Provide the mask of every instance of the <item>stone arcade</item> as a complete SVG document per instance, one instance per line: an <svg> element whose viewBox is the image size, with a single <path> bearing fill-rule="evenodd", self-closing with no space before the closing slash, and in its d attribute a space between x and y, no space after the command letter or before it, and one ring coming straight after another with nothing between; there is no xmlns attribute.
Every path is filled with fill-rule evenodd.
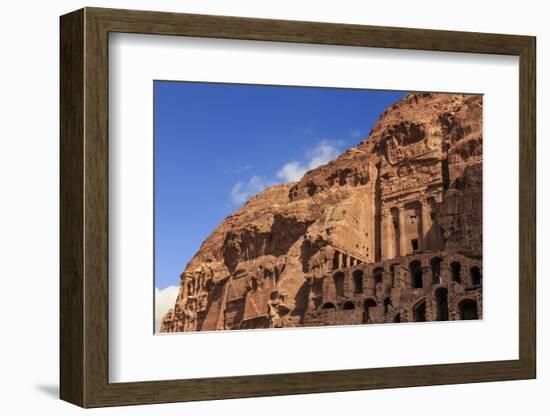
<svg viewBox="0 0 550 416"><path fill-rule="evenodd" d="M447 253L439 251L427 251L396 258L392 260L369 264L361 263L357 265L335 270L322 278L313 280L309 298L310 302L303 321L303 326L313 326L343 324L412 322L475 319L482 318L481 279L481 270L480 259L474 259L455 253Z"/></svg>
<svg viewBox="0 0 550 416"><path fill-rule="evenodd" d="M482 102L481 96L446 94L410 94L384 112L366 140L329 163L306 173L299 182L274 186L253 197L239 210L228 217L207 239L182 273L180 291L174 306L163 318L161 332L433 321L480 319L482 315Z"/></svg>

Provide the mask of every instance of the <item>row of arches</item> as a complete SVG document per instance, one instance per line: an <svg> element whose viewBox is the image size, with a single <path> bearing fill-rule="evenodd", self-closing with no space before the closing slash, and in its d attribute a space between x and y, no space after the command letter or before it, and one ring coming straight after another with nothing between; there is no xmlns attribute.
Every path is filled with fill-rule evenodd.
<svg viewBox="0 0 550 416"><path fill-rule="evenodd" d="M470 267L469 272L469 282L467 282L465 277L461 273L461 263L457 261L452 261L449 266L452 281L461 284L469 283L474 286L481 286L481 269L477 266ZM414 288L424 288L424 269L421 264L420 260L414 260L409 263L409 270L411 278L410 285ZM430 260L431 280L431 284L443 284L441 276L441 265L444 260L440 257L435 257ZM362 294L364 291L364 273L362 269L358 269L352 272L352 289L354 294ZM341 271L333 274L333 279L335 287L336 296L340 297L344 296L345 279L345 274ZM382 267L376 267L372 273L375 286L383 282L385 271ZM390 266L391 282L391 286L395 286L395 267L400 264L393 264Z"/></svg>
<svg viewBox="0 0 550 416"><path fill-rule="evenodd" d="M353 286L352 289L354 294L360 294L364 293L364 287L363 283L364 279L364 272L360 269L356 269L352 274L352 282ZM333 275L333 280L335 287L335 292L337 297L341 297L344 296L345 274L342 272L338 272ZM383 282L384 269L380 267L373 270L373 275L375 287L378 284Z"/></svg>
<svg viewBox="0 0 550 416"><path fill-rule="evenodd" d="M481 285L481 269L477 266L472 266L469 270L469 283L461 271L462 267L460 261L452 261L449 265L451 280L454 282L461 284L470 284L476 286ZM423 288L424 284L424 271L421 262L418 260L414 260L409 263L409 270L411 274L411 283L414 288ZM438 284L443 283L441 275L441 265L444 260L440 257L435 257L430 259L431 279L431 284Z"/></svg>
<svg viewBox="0 0 550 416"><path fill-rule="evenodd" d="M449 309L448 290L442 287L435 290L435 321L449 321ZM476 300L469 298L465 298L458 302L457 306L458 320L475 320L479 319L478 309L478 305ZM424 298L415 304L412 310L412 322L423 322L427 321L427 312L426 299Z"/></svg>
<svg viewBox="0 0 550 416"><path fill-rule="evenodd" d="M351 301L347 301L342 304L342 309L345 310L351 310L355 309L355 304ZM336 309L336 305L333 303L331 302L327 302L322 305L321 309Z"/></svg>
<svg viewBox="0 0 550 416"><path fill-rule="evenodd" d="M437 321L446 321L450 320L449 309L448 289L444 287L440 287L434 292L435 306L435 316L429 320L427 314L427 302L425 298L422 299L415 304L412 309L412 322L425 322L433 319ZM458 302L457 307L457 319L464 320L474 320L479 319L477 300L466 298ZM379 304L374 298L367 298L363 303L363 323L371 322L372 312L372 308L376 308ZM348 300L341 304L341 310L356 310L356 305L353 301ZM382 303L383 307L383 314L387 314L391 305L391 301L388 296ZM337 310L336 305L332 302L326 302L321 307L322 310ZM401 314L399 313L393 317L392 322L401 322Z"/></svg>
<svg viewBox="0 0 550 416"><path fill-rule="evenodd" d="M370 322L372 312L371 308L374 308L378 306L378 304L376 300L372 298L367 298L363 303L363 323ZM356 310L356 304L352 301L346 301L341 305L341 310ZM332 302L325 302L321 307L322 310L337 310L336 305ZM384 307L384 313L387 313L391 302L389 298L386 298L383 303Z"/></svg>

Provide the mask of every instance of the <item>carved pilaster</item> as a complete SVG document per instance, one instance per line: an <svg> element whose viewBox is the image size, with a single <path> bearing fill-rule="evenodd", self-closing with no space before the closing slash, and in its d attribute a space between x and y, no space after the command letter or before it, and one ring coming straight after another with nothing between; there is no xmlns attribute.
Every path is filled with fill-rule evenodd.
<svg viewBox="0 0 550 416"><path fill-rule="evenodd" d="M399 255L402 256L408 254L407 245L406 223L405 221L405 210L403 205L398 206L399 226Z"/></svg>
<svg viewBox="0 0 550 416"><path fill-rule="evenodd" d="M381 233L382 231L381 241L382 245L381 250L382 260L394 258L396 253L394 229L392 217L390 209L384 209L382 212L382 216Z"/></svg>
<svg viewBox="0 0 550 416"><path fill-rule="evenodd" d="M429 250L432 248L431 235L430 229L432 228L431 209L430 205L426 199L421 199L421 237L420 248L423 250Z"/></svg>

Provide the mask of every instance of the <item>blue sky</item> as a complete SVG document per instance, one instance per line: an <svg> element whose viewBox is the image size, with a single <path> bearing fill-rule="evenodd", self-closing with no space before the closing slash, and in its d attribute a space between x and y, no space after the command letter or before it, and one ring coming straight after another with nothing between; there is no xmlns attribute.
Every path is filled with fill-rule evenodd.
<svg viewBox="0 0 550 416"><path fill-rule="evenodd" d="M154 81L155 127L155 286L160 289L179 284L179 275L205 239L225 217L240 207L250 196L273 184L296 180L307 170L325 163L366 137L382 112L406 93L401 92L324 88L261 86L233 84L173 82Z"/></svg>

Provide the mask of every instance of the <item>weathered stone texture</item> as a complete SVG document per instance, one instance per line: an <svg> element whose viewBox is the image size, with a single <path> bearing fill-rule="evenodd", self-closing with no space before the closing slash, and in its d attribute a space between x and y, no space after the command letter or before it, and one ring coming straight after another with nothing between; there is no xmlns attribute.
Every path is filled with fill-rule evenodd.
<svg viewBox="0 0 550 416"><path fill-rule="evenodd" d="M168 332L435 320L474 319L482 317L481 279L482 227L482 96L447 94L409 94L384 112L366 140L351 148L329 163L306 173L299 182L274 186L253 197L240 209L228 217L203 243L182 274L180 291L174 307L164 318L161 331Z"/></svg>

